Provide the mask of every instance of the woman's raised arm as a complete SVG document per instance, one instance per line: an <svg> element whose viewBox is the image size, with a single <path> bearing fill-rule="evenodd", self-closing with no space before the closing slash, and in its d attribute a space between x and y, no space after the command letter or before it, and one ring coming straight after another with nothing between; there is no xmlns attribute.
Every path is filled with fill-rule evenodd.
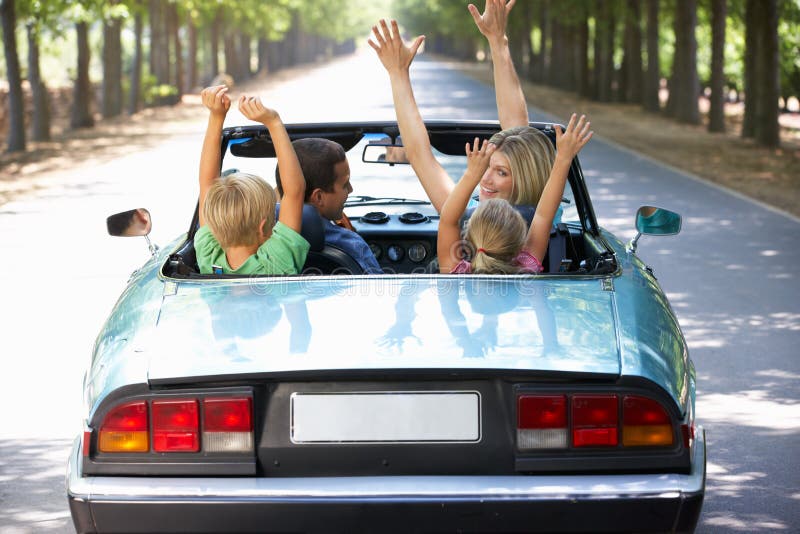
<svg viewBox="0 0 800 534"><path fill-rule="evenodd" d="M410 45L406 45L400 36L396 20L391 20L391 29L385 20L381 20L379 25L373 26L374 42L371 38L368 42L376 52L381 62L389 74L399 129L408 159L435 209L440 212L445 201L454 187L454 182L434 156L426 128L415 99L409 73L410 65L425 37L418 36Z"/></svg>

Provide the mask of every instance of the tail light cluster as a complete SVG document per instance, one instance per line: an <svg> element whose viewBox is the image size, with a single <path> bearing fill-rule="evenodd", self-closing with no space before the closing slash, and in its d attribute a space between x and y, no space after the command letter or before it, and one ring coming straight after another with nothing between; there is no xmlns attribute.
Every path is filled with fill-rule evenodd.
<svg viewBox="0 0 800 534"><path fill-rule="evenodd" d="M660 403L652 399L636 395L594 394L520 394L517 399L517 445L520 450L614 447L667 447L673 445L675 433L668 413Z"/></svg>
<svg viewBox="0 0 800 534"><path fill-rule="evenodd" d="M253 452L253 432L252 399L248 397L206 397L202 398L175 398L132 401L116 406L105 417L100 427L98 441L98 451L105 453L144 453L152 451L158 453L196 453L202 451L208 453Z"/></svg>

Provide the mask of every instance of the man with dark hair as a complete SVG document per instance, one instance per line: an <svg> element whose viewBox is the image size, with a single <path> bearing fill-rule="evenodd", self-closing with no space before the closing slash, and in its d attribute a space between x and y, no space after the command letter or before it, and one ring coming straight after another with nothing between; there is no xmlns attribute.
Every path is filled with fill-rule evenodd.
<svg viewBox="0 0 800 534"><path fill-rule="evenodd" d="M314 206L322 217L328 221L325 227L325 242L345 252L358 262L366 274L380 274L382 271L374 255L365 241L359 234L334 223L344 217L344 204L352 189L350 182L350 170L344 149L340 144L323 138L304 138L292 142L306 181L305 202ZM279 168L276 168L276 184L279 194L283 194Z"/></svg>

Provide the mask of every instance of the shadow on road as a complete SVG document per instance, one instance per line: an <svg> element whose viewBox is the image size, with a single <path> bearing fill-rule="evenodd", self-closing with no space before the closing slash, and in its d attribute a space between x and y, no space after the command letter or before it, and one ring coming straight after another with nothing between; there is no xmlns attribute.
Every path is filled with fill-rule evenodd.
<svg viewBox="0 0 800 534"><path fill-rule="evenodd" d="M53 440L31 439L29 440L0 440L0 523L0 533L6 534L39 533L75 533L68 507L64 483L66 463L72 440Z"/></svg>

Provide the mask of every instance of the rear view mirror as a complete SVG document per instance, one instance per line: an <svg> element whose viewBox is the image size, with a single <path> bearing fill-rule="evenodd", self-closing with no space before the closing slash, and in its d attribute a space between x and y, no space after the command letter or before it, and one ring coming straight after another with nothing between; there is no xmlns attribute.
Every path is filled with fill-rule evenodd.
<svg viewBox="0 0 800 534"><path fill-rule="evenodd" d="M151 216L148 210L143 208L139 208L119 213L112 215L107 218L107 229L109 234L113 236L131 237L140 236L146 236L150 233L152 225Z"/></svg>
<svg viewBox="0 0 800 534"><path fill-rule="evenodd" d="M409 164L406 153L405 148L402 146L388 144L379 144L378 143L365 145L362 157L362 161L368 163L383 163L392 165L397 164Z"/></svg>
<svg viewBox="0 0 800 534"><path fill-rule="evenodd" d="M645 235L674 235L680 232L682 221L681 216L677 213L665 209L652 206L641 206L637 212L635 225L638 232Z"/></svg>

